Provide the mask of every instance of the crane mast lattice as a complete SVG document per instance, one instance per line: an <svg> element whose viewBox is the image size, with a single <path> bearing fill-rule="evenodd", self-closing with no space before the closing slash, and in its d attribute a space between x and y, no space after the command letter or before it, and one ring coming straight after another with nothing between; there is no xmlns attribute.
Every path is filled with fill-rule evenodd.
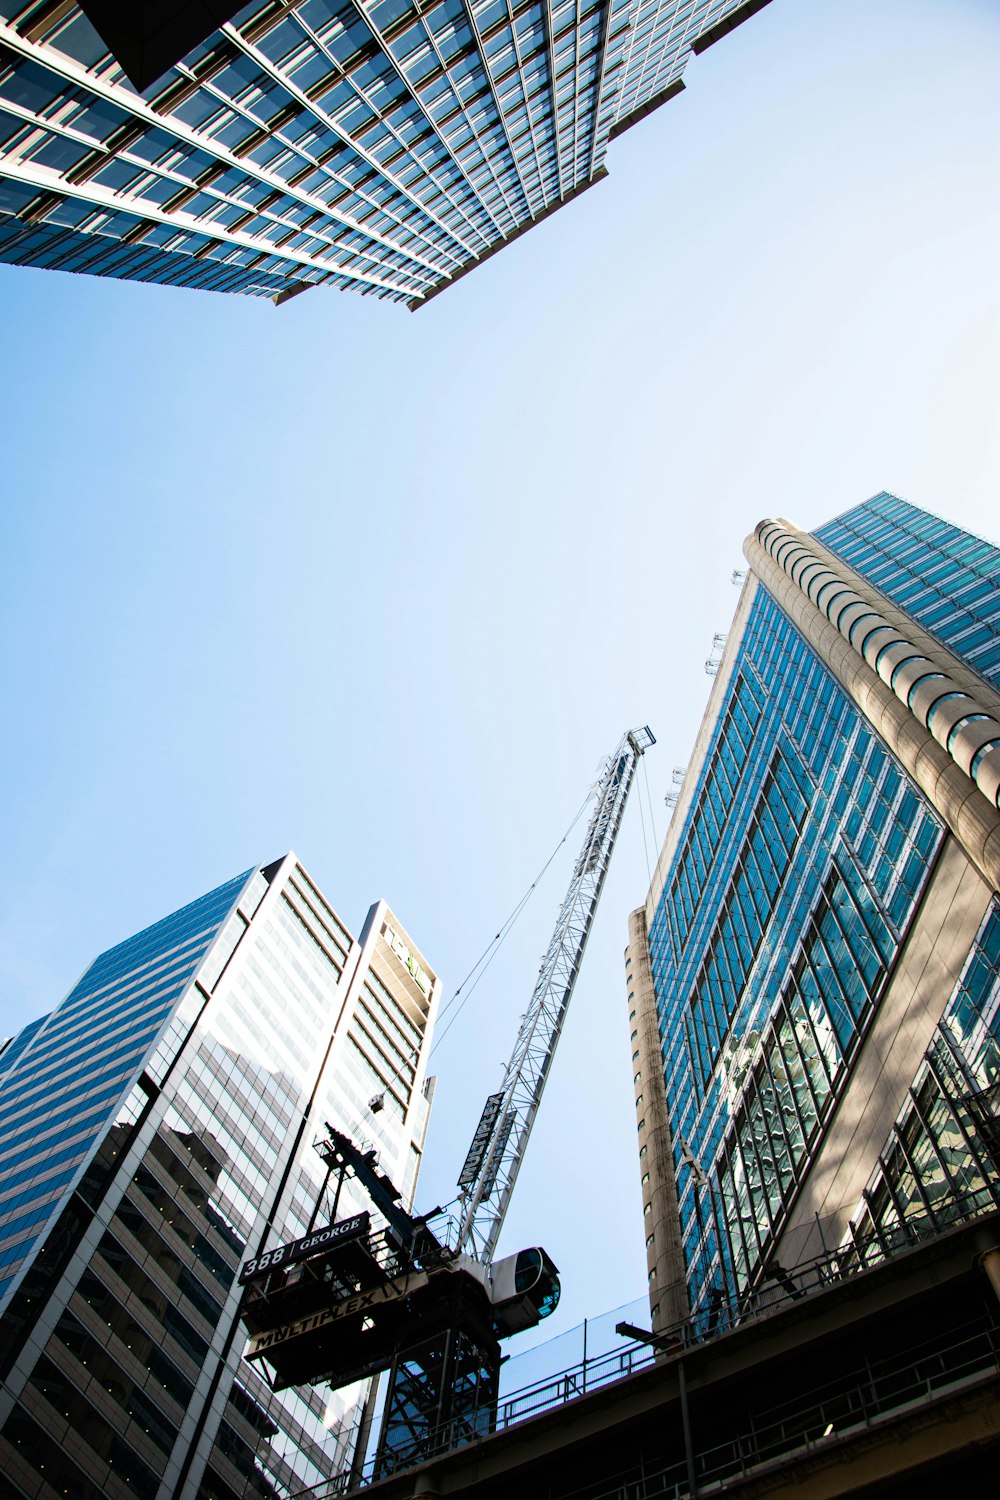
<svg viewBox="0 0 1000 1500"><path fill-rule="evenodd" d="M604 764L595 787L595 801L583 845L499 1090L488 1098L460 1177L459 1232L458 1247L485 1263L491 1262L535 1118L578 974L639 758L656 742L647 725L627 732Z"/></svg>

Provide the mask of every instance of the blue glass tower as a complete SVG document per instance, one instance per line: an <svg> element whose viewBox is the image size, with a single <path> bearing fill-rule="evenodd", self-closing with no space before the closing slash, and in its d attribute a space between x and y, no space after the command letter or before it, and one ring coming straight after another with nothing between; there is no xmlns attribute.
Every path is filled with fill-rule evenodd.
<svg viewBox="0 0 1000 1500"><path fill-rule="evenodd" d="M252 872L243 875L98 957L54 1013L30 1024L0 1055L0 1303L49 1224L72 1193L111 1118L116 1119L167 1022L241 896Z"/></svg>
<svg viewBox="0 0 1000 1500"><path fill-rule="evenodd" d="M0 1053L0 1487L4 1496L216 1500L294 1493L328 1482L350 1463L367 1392L274 1391L244 1362L238 1271L243 1260L308 1232L319 1209L324 1167L311 1145L327 1119L376 1148L409 1199L413 1196L427 1118L424 1066L437 982L383 902L372 907L359 940L352 937L294 856L251 870L99 956L50 1016L31 1024ZM364 1105L375 1091L385 1095L377 1120Z"/></svg>
<svg viewBox="0 0 1000 1500"><path fill-rule="evenodd" d="M682 89L685 64L768 0L432 0L253 0L245 5L180 6L161 0L0 0L0 261L283 299L325 283L418 306L605 175L609 140Z"/></svg>
<svg viewBox="0 0 1000 1500"><path fill-rule="evenodd" d="M808 536L783 523L763 522L746 544L751 569L647 903L630 921L629 992L652 1313L658 1325L737 1299L815 1255L855 1240L888 1235L919 1214L945 1223L949 1206L992 1191L999 1171L980 1117L1000 1072L1000 812L1000 550L883 493Z"/></svg>

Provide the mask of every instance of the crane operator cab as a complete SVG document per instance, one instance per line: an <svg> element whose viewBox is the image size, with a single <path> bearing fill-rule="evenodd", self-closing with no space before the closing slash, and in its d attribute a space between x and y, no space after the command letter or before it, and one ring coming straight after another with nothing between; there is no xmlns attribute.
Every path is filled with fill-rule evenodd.
<svg viewBox="0 0 1000 1500"><path fill-rule="evenodd" d="M489 1289L498 1337L503 1338L532 1327L555 1311L558 1304L561 1290L558 1269L544 1250L539 1247L532 1247L493 1263L489 1270Z"/></svg>

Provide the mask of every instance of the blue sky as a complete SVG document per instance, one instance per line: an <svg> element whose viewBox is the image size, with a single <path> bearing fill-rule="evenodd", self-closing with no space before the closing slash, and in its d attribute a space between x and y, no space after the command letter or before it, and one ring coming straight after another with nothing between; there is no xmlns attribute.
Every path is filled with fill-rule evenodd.
<svg viewBox="0 0 1000 1500"><path fill-rule="evenodd" d="M452 990L512 908L569 823L601 758L629 725L648 722L660 741L647 762L659 841L671 768L686 760L708 692L703 659L732 616L742 537L766 514L811 527L884 487L997 540L1000 388L1000 12L987 0L779 0L689 67L686 93L613 144L608 178L419 312L317 289L277 309L265 302L0 267L3 477L0 651L4 704L0 969L6 1031L55 1004L95 953L254 862L294 848L356 931L371 900L386 897ZM644 898L648 866L633 802L504 1244L544 1243L564 1272L564 1304L554 1330L638 1296L646 1284L622 969L627 912ZM421 1201L448 1197L486 1093L496 1085L568 875L569 856L557 865L434 1061L441 1078Z"/></svg>

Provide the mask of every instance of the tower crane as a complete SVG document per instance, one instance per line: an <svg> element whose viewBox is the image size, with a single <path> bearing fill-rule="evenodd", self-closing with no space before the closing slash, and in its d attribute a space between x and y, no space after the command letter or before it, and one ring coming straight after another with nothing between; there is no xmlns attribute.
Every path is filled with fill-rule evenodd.
<svg viewBox="0 0 1000 1500"><path fill-rule="evenodd" d="M490 1431L495 1420L501 1359L499 1340L535 1325L554 1310L559 1298L558 1270L544 1250L535 1246L497 1261L493 1257L571 999L639 759L656 742L648 726L627 731L600 771L585 838L499 1089L488 1097L459 1177L458 1226L452 1241L430 1227L442 1210L416 1217L401 1207L399 1191L379 1169L375 1151L363 1149L331 1125L317 1147L331 1177L338 1177L334 1205L348 1177L358 1182L383 1224L374 1230L368 1210L334 1222L244 1263L239 1278L245 1289L241 1315L251 1338L246 1354L277 1389L326 1381L336 1388L388 1370L389 1378L376 1459L377 1477Z"/></svg>

